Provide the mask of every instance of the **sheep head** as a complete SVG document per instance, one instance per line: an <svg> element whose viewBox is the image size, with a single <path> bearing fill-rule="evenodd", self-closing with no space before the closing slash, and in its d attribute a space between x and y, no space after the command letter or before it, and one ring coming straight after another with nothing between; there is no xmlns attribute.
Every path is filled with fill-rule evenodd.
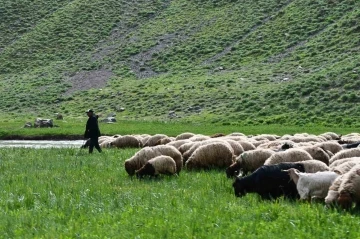
<svg viewBox="0 0 360 239"><path fill-rule="evenodd" d="M144 176L145 175L149 175L154 176L155 174L155 170L154 166L150 163L146 163L143 167L135 172L135 173L138 179L139 178L140 178Z"/></svg>
<svg viewBox="0 0 360 239"><path fill-rule="evenodd" d="M287 170L281 170L288 173L290 177L294 182L296 185L299 179L299 175L300 171L294 168L291 168Z"/></svg>
<svg viewBox="0 0 360 239"><path fill-rule="evenodd" d="M352 199L351 194L348 192L340 192L339 196L337 201L340 207L344 209L350 209L352 205L353 200Z"/></svg>
<svg viewBox="0 0 360 239"><path fill-rule="evenodd" d="M129 161L125 161L125 169L127 173L131 176L133 176L135 173L135 165L131 163L133 162Z"/></svg>
<svg viewBox="0 0 360 239"><path fill-rule="evenodd" d="M238 171L240 167L240 165L236 162L235 162L226 169L226 174L228 178L230 178L236 175L239 171Z"/></svg>
<svg viewBox="0 0 360 239"><path fill-rule="evenodd" d="M244 184L240 178L236 177L235 182L234 180L233 186L236 198L237 197L241 197L245 196L247 192L246 188Z"/></svg>

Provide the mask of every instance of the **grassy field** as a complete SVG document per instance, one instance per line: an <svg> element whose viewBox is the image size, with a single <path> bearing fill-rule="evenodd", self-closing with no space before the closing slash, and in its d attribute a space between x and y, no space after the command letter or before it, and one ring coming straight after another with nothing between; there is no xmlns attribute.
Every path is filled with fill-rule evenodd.
<svg viewBox="0 0 360 239"><path fill-rule="evenodd" d="M232 188L232 180L227 179L224 171L212 171L190 172L183 170L178 177L163 177L152 180L139 180L129 177L123 167L124 160L132 156L137 149L105 149L102 154L95 153L89 156L86 150L74 149L24 149L18 148L10 149L0 148L0 155L0 205L1 215L0 222L1 238L359 238L360 217L356 214L326 208L321 204L309 204L296 201L288 201L281 198L275 201L262 201L255 195L247 195L242 198L235 198Z"/></svg>
<svg viewBox="0 0 360 239"><path fill-rule="evenodd" d="M110 124L104 123L99 123L99 125L102 135L112 135L119 134L123 135L130 134L165 134L169 136L176 136L181 133L188 132L199 134L210 135L218 133L229 134L229 133L240 132L248 135L265 134L263 133L282 135L287 134L304 133L319 134L331 131L340 134L346 134L354 132L359 132L360 127L329 127L313 124L305 126L287 125L272 124L268 125L248 125L246 126L234 124L224 124L204 122L192 123L185 123L169 121L140 121L120 120L115 123ZM0 124L0 139L23 138L39 137L43 136L49 138L54 135L54 139L59 138L70 139L74 138L81 139L83 135L87 118L82 117L80 118L72 118L65 120L55 120L53 124L59 127L47 128L24 128L24 123L31 120L3 120Z"/></svg>

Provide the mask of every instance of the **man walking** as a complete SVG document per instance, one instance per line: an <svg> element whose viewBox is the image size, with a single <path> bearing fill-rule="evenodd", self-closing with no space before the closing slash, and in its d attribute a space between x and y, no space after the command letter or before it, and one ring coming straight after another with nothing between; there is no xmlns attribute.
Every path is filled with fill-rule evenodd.
<svg viewBox="0 0 360 239"><path fill-rule="evenodd" d="M100 147L98 142L98 138L100 135L100 129L99 129L97 117L94 115L94 111L91 109L90 109L86 111L86 112L89 118L88 119L86 125L86 129L84 134L84 138L90 138L89 151L90 154L91 152L92 154L94 146L100 153L102 151Z"/></svg>

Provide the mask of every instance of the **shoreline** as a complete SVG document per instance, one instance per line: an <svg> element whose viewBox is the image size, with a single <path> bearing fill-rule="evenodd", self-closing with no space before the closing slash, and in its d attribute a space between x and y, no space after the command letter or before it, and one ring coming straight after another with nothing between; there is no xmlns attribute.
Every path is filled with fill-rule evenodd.
<svg viewBox="0 0 360 239"><path fill-rule="evenodd" d="M9 135L1 137L0 136L0 140L85 140L83 136L79 135Z"/></svg>

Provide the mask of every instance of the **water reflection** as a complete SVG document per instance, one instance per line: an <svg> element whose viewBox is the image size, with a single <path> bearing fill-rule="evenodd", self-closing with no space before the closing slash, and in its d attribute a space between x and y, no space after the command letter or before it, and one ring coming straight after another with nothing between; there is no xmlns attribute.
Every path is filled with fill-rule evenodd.
<svg viewBox="0 0 360 239"><path fill-rule="evenodd" d="M15 147L34 148L79 148L84 142L84 140L0 140L0 148L7 148L5 147L11 148Z"/></svg>

